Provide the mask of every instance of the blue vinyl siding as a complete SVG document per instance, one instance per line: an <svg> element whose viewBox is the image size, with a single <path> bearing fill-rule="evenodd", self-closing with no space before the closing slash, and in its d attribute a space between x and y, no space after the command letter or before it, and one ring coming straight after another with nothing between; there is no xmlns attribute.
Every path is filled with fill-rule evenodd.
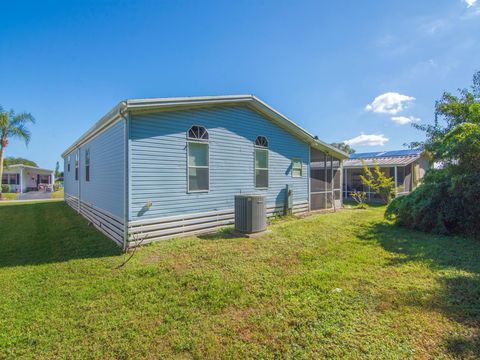
<svg viewBox="0 0 480 360"><path fill-rule="evenodd" d="M80 199L121 218L124 216L124 198L125 194L124 185L125 161L125 144L124 121L120 121L115 124L86 143L81 145L80 150L79 172L80 190ZM71 168L68 174L65 159L65 189L66 193L74 196L78 196L78 183L75 178L75 151L70 154L71 162ZM90 149L90 181L85 181L85 150Z"/></svg>
<svg viewBox="0 0 480 360"><path fill-rule="evenodd" d="M77 197L78 195L78 184L75 180L75 157L76 149L75 151L64 157L64 190L66 194ZM70 171L68 171L68 162L70 159Z"/></svg>
<svg viewBox="0 0 480 360"><path fill-rule="evenodd" d="M130 169L130 220L153 218L234 208L234 194L245 193L263 193L267 195L268 205L284 205L286 184L293 185L294 203L308 202L308 172L309 146L296 138L258 113L246 107L219 107L215 108L152 113L131 116L130 133L131 164ZM186 132L193 125L200 125L206 127L209 133L210 159L210 189L208 193L187 193L187 167ZM269 144L269 190L255 190L254 163L254 141L260 135L267 137ZM303 170L301 178L292 178L292 158L302 159ZM145 205L150 201L154 204L149 208Z"/></svg>

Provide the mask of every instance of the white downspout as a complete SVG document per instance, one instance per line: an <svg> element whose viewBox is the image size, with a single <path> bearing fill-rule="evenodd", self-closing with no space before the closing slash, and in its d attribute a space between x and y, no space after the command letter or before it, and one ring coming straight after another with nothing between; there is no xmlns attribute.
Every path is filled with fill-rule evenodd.
<svg viewBox="0 0 480 360"><path fill-rule="evenodd" d="M117 113L124 119L124 142L125 140L124 147L124 185L124 227L123 246L123 250L125 253L128 249L128 240L129 234L128 230L129 216L129 178L129 128L128 113L126 117L122 110L127 109L127 104L125 100L122 104L123 109L121 107Z"/></svg>

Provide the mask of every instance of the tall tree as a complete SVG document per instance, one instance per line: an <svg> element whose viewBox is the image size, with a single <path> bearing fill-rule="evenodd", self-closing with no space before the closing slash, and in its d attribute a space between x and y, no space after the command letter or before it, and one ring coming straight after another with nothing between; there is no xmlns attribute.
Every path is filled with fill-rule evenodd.
<svg viewBox="0 0 480 360"><path fill-rule="evenodd" d="M339 142L341 143L331 143L331 145L341 150L350 155L351 154L355 153L356 150L350 147L350 145L349 145L344 142Z"/></svg>
<svg viewBox="0 0 480 360"><path fill-rule="evenodd" d="M31 133L28 129L27 125L35 123L34 117L29 113L25 113L25 112L17 114L12 110L6 112L0 105L0 179L2 178L3 172L4 152L10 138L16 138L24 141L28 145L31 137ZM1 196L1 187L0 185L0 198Z"/></svg>
<svg viewBox="0 0 480 360"><path fill-rule="evenodd" d="M21 164L31 166L38 167L37 163L31 160L20 157L13 157L9 156L11 157L5 157L4 160L4 167L7 168L12 165Z"/></svg>
<svg viewBox="0 0 480 360"><path fill-rule="evenodd" d="M56 179L60 176L59 167L59 161L56 162L55 171L55 179Z"/></svg>
<svg viewBox="0 0 480 360"><path fill-rule="evenodd" d="M480 87L480 71L474 75L472 88L459 90L458 96L446 91L440 100L435 103L435 121L430 125L415 124L416 128L425 132L426 138L423 142L411 143L411 146L426 150L433 161L439 162L443 165L441 169L431 169L427 171L421 185L408 195L394 200L390 205L386 213L387 217L395 218L398 224L421 230L448 234L453 233L469 234L480 238Z"/></svg>

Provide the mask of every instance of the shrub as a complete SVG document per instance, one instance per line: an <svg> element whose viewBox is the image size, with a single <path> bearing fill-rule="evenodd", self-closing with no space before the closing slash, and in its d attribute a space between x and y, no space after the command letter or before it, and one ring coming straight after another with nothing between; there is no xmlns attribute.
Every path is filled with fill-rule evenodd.
<svg viewBox="0 0 480 360"><path fill-rule="evenodd" d="M366 204L367 196L366 192L356 191L356 190L351 193L351 196L353 199L357 204L357 209L364 209L368 208L368 205Z"/></svg>
<svg viewBox="0 0 480 360"><path fill-rule="evenodd" d="M435 109L436 115L434 124L413 124L416 128L426 132L426 140L422 142L412 143L412 147L418 146L430 154L432 160L441 163L444 169L438 170L430 169L424 179L424 184L409 195L398 199L391 203L386 212L387 218L395 218L398 224L408 227L425 231L446 234L458 233L480 237L480 71L474 75L473 85L470 89L461 89L459 97L446 92L436 104Z"/></svg>
<svg viewBox="0 0 480 360"><path fill-rule="evenodd" d="M10 186L7 184L2 184L1 187L2 193L9 193L10 191Z"/></svg>
<svg viewBox="0 0 480 360"><path fill-rule="evenodd" d="M61 184L58 182L57 182L53 184L53 191L57 191L61 189Z"/></svg>
<svg viewBox="0 0 480 360"><path fill-rule="evenodd" d="M478 176L466 175L452 177L447 169L429 171L422 184L411 194L394 199L388 207L385 214L387 218L396 220L396 224L422 231L443 234L464 234L476 236L480 235L480 188L480 180Z"/></svg>
<svg viewBox="0 0 480 360"><path fill-rule="evenodd" d="M372 172L362 159L363 169L365 175L360 175L360 178L363 184L371 189L376 193L379 194L383 202L387 204L390 202L394 195L394 181L393 177L387 177L377 164L374 165Z"/></svg>

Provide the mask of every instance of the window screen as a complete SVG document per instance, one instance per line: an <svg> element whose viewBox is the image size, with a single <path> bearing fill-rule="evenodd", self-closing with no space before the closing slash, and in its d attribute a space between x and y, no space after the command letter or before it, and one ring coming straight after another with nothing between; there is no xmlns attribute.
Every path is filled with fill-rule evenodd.
<svg viewBox="0 0 480 360"><path fill-rule="evenodd" d="M209 143L192 142L188 142L188 189L190 192L201 191L209 191Z"/></svg>
<svg viewBox="0 0 480 360"><path fill-rule="evenodd" d="M268 158L269 154L267 149L255 148L255 184L256 188L268 188Z"/></svg>
<svg viewBox="0 0 480 360"><path fill-rule="evenodd" d="M90 181L90 151L88 148L85 152L85 179L86 181Z"/></svg>
<svg viewBox="0 0 480 360"><path fill-rule="evenodd" d="M78 151L75 155L75 180L78 180L79 170L79 158Z"/></svg>
<svg viewBox="0 0 480 360"><path fill-rule="evenodd" d="M293 159L292 162L292 176L295 177L302 177L302 160L300 159Z"/></svg>

